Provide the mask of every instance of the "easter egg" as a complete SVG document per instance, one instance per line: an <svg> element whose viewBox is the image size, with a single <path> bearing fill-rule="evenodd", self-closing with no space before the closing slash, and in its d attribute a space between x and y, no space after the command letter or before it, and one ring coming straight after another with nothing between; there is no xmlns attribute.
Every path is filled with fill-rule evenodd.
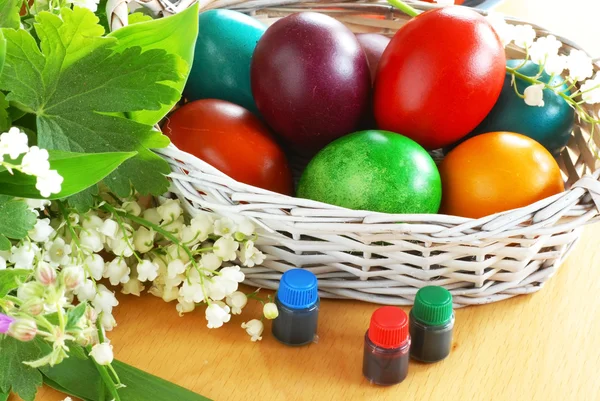
<svg viewBox="0 0 600 401"><path fill-rule="evenodd" d="M252 91L260 113L273 130L297 149L308 150L317 150L333 140L356 130L369 106L371 83L367 59L354 34L340 22L326 15L312 12L301 12L282 18L269 27L257 45L252 61L251 72Z"/></svg>
<svg viewBox="0 0 600 401"><path fill-rule="evenodd" d="M436 213L439 207L441 198L441 181L436 165L427 152L414 141L404 136L390 132L375 130L367 130L358 132L339 138L321 150L310 162L301 177L298 187L297 196L351 209L391 213Z"/></svg>
<svg viewBox="0 0 600 401"><path fill-rule="evenodd" d="M413 139L427 149L437 149L451 144L470 133L476 126L480 124L493 107L501 91L504 80L506 59L503 45L489 22L477 12L465 7L445 7L427 11L409 21L394 36L381 57L374 86L374 113L379 128L400 133Z"/></svg>
<svg viewBox="0 0 600 401"><path fill-rule="evenodd" d="M226 101L214 99L203 99L185 104L170 115L162 131L168 136L176 147L201 159L237 181L283 194L291 194L293 189L291 175L285 155L270 133L268 129L255 115L240 106Z"/></svg>
<svg viewBox="0 0 600 401"><path fill-rule="evenodd" d="M199 14L199 31L195 47L194 62L183 95L190 100L194 100L210 98L230 101L254 112L257 111L251 90L250 77L250 68L252 56L257 43L265 31L266 27L252 17L235 11L219 9L206 11Z"/></svg>
<svg viewBox="0 0 600 401"><path fill-rule="evenodd" d="M372 81L374 82L379 61L384 51L391 39L383 35L371 33L364 33L358 34L356 36L367 58L371 74Z"/></svg>
<svg viewBox="0 0 600 401"><path fill-rule="evenodd" d="M482 123L474 130L475 134L498 131L516 132L527 136L541 143L553 154L557 154L568 142L574 122L575 112L564 99L554 92L545 88L543 92L544 107L528 106L515 92L514 88L511 84L512 75L507 72L502 91L494 107ZM538 74L539 66L529 61L517 71L528 76L534 76ZM568 89L567 84L560 76L555 76L550 84L557 87L560 92ZM516 76L515 81L519 93L523 94L526 88L531 84ZM523 60L508 60L507 65L512 68L522 65ZM551 77L544 72L539 79L548 84Z"/></svg>
<svg viewBox="0 0 600 401"><path fill-rule="evenodd" d="M443 194L440 213L465 217L478 218L496 213L527 206L535 202L563 191L564 185L558 164L549 152L537 141L520 134L505 132L493 132L476 136L459 145L446 156L439 167L442 182Z"/></svg>

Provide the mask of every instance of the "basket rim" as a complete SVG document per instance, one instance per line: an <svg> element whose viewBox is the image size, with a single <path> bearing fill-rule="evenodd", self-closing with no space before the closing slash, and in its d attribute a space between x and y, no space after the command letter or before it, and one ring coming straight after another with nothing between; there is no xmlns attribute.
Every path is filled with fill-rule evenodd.
<svg viewBox="0 0 600 401"><path fill-rule="evenodd" d="M521 221L516 227L526 227L541 221L551 219L554 214L562 210L558 205L574 205L587 195L591 181L596 183L600 177L600 168L579 178L569 188L564 191L522 207L508 210L477 218L461 217L438 213L432 214L396 214L362 210L354 210L339 206L277 193L240 182L228 176L197 157L178 149L173 143L167 148L153 150L158 154L166 158L185 161L202 166L202 173L225 181L230 189L237 188L253 194L267 196L283 200L289 205L330 211L343 216L361 219L363 224L374 224L398 221L399 217L408 225L416 223L435 223L465 228L478 228L485 232L493 231L517 219ZM254 12L264 10L292 12L312 9L316 11L334 8L339 8L364 12L368 10L390 14L394 18L401 18L406 15L383 0L371 2L361 0L344 2L322 2L295 0L267 0L268 5L255 7L259 4L264 4L265 0L226 0L228 8L243 12ZM590 55L587 51L572 40L556 34L539 25L518 18L502 15L507 22L514 24L529 24L541 35L553 35L565 45L581 50ZM599 206L594 203L596 199L592 195L592 199L585 203L585 210L580 211L579 216L593 212L593 216L588 216L586 223L598 220ZM425 11L442 7L440 5L418 1L408 1L418 10ZM207 3L199 12L219 7L220 0ZM180 10L193 4L198 0L182 0L177 4ZM491 11L475 8L470 8L483 15L489 15ZM597 74L600 70L600 62L595 59L594 68ZM172 167L171 176L177 174ZM528 219L522 218L529 215ZM161 3L165 0L157 0Z"/></svg>

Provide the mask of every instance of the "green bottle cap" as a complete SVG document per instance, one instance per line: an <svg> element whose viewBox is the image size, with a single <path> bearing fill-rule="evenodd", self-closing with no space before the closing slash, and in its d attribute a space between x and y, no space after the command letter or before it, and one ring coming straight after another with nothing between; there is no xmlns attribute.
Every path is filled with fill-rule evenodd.
<svg viewBox="0 0 600 401"><path fill-rule="evenodd" d="M447 323L451 320L453 312L452 299L451 293L443 287L435 286L427 286L418 290L416 295L412 312L413 316L419 321L424 324L434 326L443 325Z"/></svg>

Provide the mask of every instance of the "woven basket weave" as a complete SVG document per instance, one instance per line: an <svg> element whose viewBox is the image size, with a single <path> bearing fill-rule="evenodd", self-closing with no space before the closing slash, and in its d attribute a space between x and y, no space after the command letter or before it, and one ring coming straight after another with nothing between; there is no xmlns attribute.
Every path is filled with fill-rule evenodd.
<svg viewBox="0 0 600 401"><path fill-rule="evenodd" d="M566 183L567 191L522 208L478 219L472 219L443 215L397 215L351 210L313 201L281 195L237 182L197 158L171 146L158 152L171 164L173 189L192 215L199 210L208 210L226 216L245 215L261 226L259 248L268 256L263 266L244 269L247 285L275 289L282 272L295 267L307 268L318 276L321 297L348 298L377 303L401 305L412 304L416 291L425 285L439 285L451 290L457 307L492 302L537 291L556 271L580 235L582 226L599 218L600 187L596 156L600 141L589 136L590 126L582 124L575 127L568 145L558 158ZM289 14L310 9L330 15L343 22L354 32L377 32L390 36L410 18L385 3L359 2L317 4L291 0L218 0L201 5L205 8L229 8L248 13L268 25ZM175 8L154 0L152 10L167 15L189 5L181 2ZM564 45L560 52L567 53L577 45L559 36ZM523 50L509 47L507 55L511 58L523 57ZM426 10L435 6L418 2L416 8ZM540 36L549 33L534 25ZM598 109L589 111L597 115Z"/></svg>

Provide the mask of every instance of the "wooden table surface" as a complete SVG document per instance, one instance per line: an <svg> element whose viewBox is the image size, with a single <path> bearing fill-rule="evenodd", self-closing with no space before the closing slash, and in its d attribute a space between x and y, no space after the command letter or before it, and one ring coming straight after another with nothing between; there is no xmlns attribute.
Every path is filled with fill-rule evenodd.
<svg viewBox="0 0 600 401"><path fill-rule="evenodd" d="M586 228L578 245L564 265L540 292L490 305L466 308L457 311L454 351L447 360L430 366L411 363L407 380L396 387L380 388L369 385L361 376L363 336L375 305L346 301L323 301L320 316L319 343L302 348L289 348L277 343L267 331L262 342L252 343L240 326L243 319L237 315L224 328L207 330L203 312L198 312L179 318L174 306L150 295L141 297L122 296L115 314L119 325L110 335L117 358L218 401L335 400L358 400L531 401L591 401L600 400L600 264L600 224ZM594 55L600 55L600 0L509 0L496 10L535 22L578 42ZM63 400L64 396L44 387L36 400L53 401ZM245 312L245 320L259 315L258 305L252 303Z"/></svg>

